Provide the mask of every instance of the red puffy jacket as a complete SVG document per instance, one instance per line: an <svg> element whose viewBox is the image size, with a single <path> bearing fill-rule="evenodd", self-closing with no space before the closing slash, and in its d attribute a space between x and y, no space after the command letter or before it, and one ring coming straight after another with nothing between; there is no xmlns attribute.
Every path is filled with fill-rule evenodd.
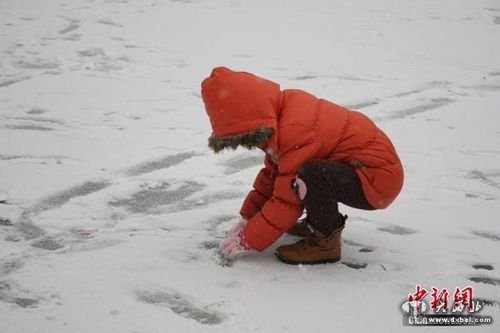
<svg viewBox="0 0 500 333"><path fill-rule="evenodd" d="M302 203L290 186L292 179L296 177L297 171L304 162L315 159L341 161L354 167L360 178L365 195L369 203L375 208L384 208L390 205L402 189L403 179L403 168L394 147L388 137L367 117L359 112L350 110L323 99L318 98L302 90L281 90L278 84L246 72L235 72L223 67L214 68L211 75L202 82L202 95L213 130L211 140L233 144L242 138L246 141L248 136L258 129L272 129L272 134L266 143L267 151L264 167L258 174L254 183L254 188L245 199L240 214L249 220L244 229L244 236L251 247L261 251L269 246L297 221L303 210Z"/></svg>

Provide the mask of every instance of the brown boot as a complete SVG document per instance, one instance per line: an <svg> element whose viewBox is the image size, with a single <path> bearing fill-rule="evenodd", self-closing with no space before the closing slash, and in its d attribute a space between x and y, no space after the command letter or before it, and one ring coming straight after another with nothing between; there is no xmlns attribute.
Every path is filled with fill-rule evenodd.
<svg viewBox="0 0 500 333"><path fill-rule="evenodd" d="M339 261L341 257L341 235L344 225L333 231L331 235L325 236L309 224L307 226L310 231L306 238L294 244L280 246L276 251L275 254L280 261L289 264L316 264L331 263Z"/></svg>
<svg viewBox="0 0 500 333"><path fill-rule="evenodd" d="M307 223L302 220L298 222L291 228L286 232L287 234L304 238L310 233L310 231L307 226Z"/></svg>

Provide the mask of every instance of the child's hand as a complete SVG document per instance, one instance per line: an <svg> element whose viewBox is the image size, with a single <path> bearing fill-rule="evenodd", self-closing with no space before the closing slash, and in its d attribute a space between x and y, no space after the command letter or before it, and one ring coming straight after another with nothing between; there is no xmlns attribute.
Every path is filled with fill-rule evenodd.
<svg viewBox="0 0 500 333"><path fill-rule="evenodd" d="M247 220L241 218L239 222L232 227L226 234L226 238L221 242L220 247L221 252L228 258L233 258L238 254L246 252L250 250L250 248L245 239L243 234L243 230L245 223L246 225Z"/></svg>

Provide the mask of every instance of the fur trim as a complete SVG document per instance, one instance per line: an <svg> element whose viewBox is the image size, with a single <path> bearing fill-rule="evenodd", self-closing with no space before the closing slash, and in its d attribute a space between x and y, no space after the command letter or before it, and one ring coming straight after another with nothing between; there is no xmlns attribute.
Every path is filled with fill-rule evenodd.
<svg viewBox="0 0 500 333"><path fill-rule="evenodd" d="M259 145L266 141L272 136L273 130L269 128L260 127L250 132L220 137L213 135L208 139L208 146L216 153L228 148L235 150L238 146L242 146L248 149L256 148Z"/></svg>

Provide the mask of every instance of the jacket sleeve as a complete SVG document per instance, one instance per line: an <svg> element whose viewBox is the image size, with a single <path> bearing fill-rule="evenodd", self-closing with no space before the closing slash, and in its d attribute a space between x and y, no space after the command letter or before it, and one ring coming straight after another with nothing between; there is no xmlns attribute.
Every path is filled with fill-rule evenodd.
<svg viewBox="0 0 500 333"><path fill-rule="evenodd" d="M244 201L240 210L240 215L246 219L249 219L256 215L262 208L272 195L274 187L274 182L278 173L277 166L267 154L264 161L265 167L261 169L257 175L253 185L253 189L249 192Z"/></svg>
<svg viewBox="0 0 500 333"><path fill-rule="evenodd" d="M292 180L296 177L297 171L304 162L313 158L317 152L317 144L310 144L299 148L295 148L279 157L278 174L274 182L273 192L271 198L265 203L260 211L248 221L244 229L244 236L250 247L259 251L263 251L273 243L287 230L294 225L302 213L303 209L302 203L298 196L291 187Z"/></svg>

